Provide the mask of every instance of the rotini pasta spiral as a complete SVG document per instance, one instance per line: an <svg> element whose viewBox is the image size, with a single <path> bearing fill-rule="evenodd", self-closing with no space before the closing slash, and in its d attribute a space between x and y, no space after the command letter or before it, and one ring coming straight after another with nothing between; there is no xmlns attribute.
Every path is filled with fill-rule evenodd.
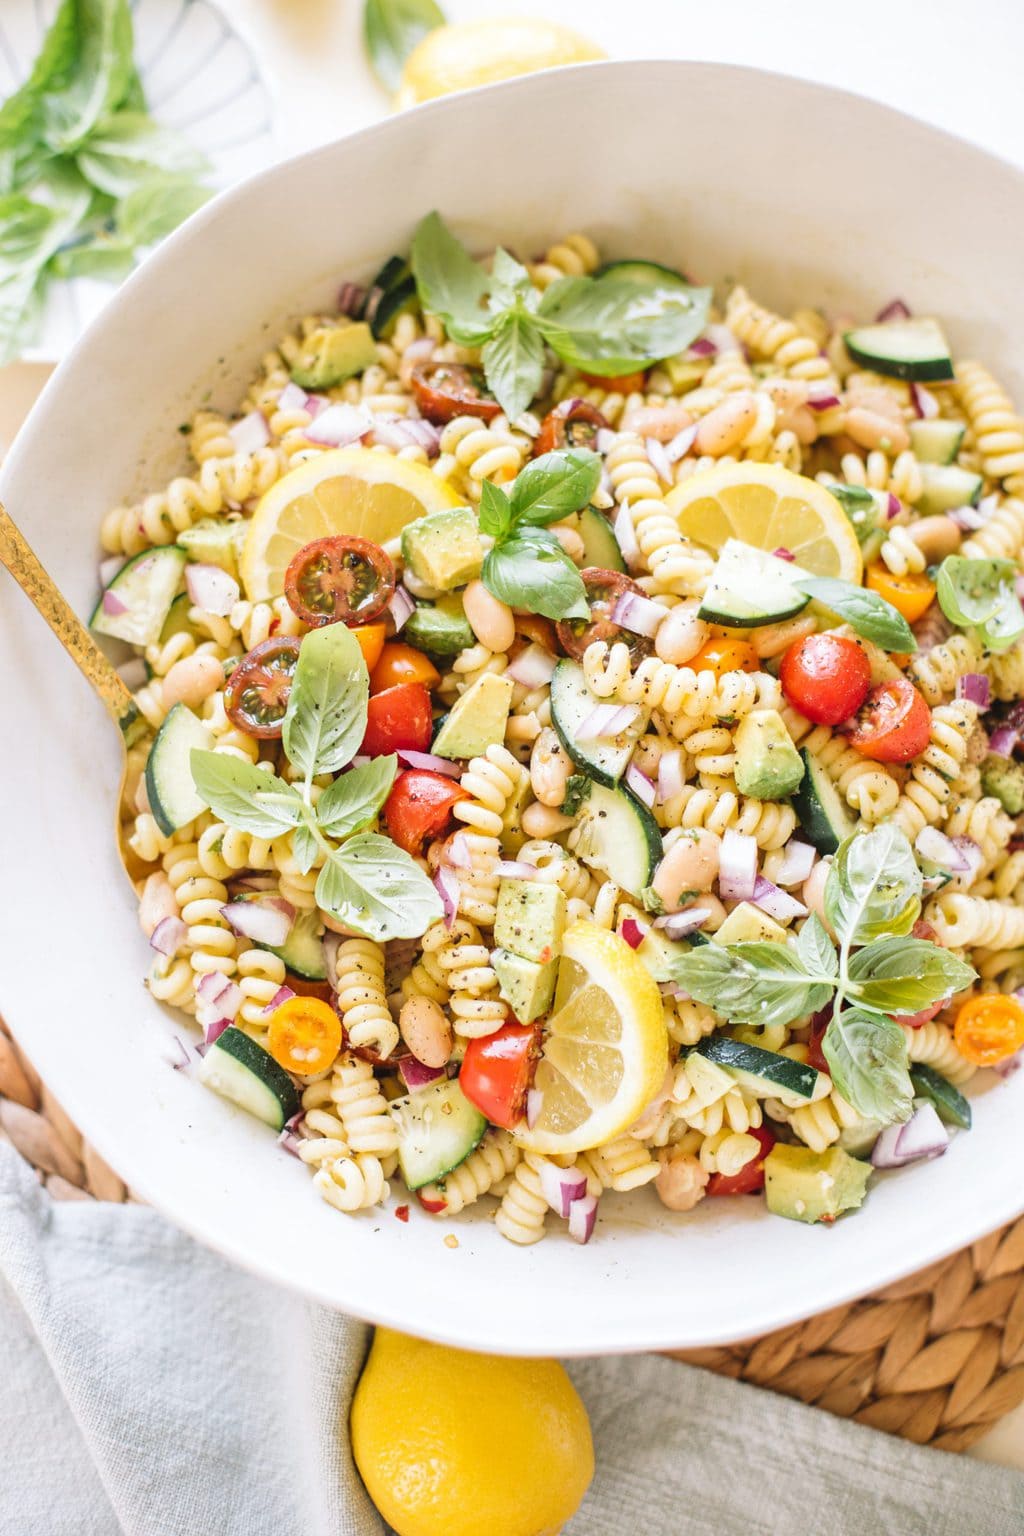
<svg viewBox="0 0 1024 1536"><path fill-rule="evenodd" d="M698 671L649 658L632 667L627 645L618 642L609 647L605 641L595 641L585 650L583 666L588 686L597 697L659 709L671 724L681 715L686 722L695 719L735 719L757 708L777 708L781 701L781 690L777 679L766 673L725 672L720 676L711 671Z"/></svg>
<svg viewBox="0 0 1024 1536"><path fill-rule="evenodd" d="M773 363L787 376L807 382L828 381L833 377L829 360L822 356L815 338L801 332L793 321L784 318L755 303L743 287L737 286L729 295L726 305L726 322L735 335L756 357Z"/></svg>
<svg viewBox="0 0 1024 1536"><path fill-rule="evenodd" d="M343 1051L332 1069L330 1096L342 1125L349 1148L356 1153L369 1153L382 1157L393 1152L397 1145L397 1131L369 1064Z"/></svg>
<svg viewBox="0 0 1024 1536"><path fill-rule="evenodd" d="M949 1029L937 1020L915 1028L903 1024L901 1028L907 1043L909 1062L928 1064L955 1085L959 1086L970 1080L977 1069L959 1051Z"/></svg>
<svg viewBox="0 0 1024 1536"><path fill-rule="evenodd" d="M542 257L537 262L527 263L527 269L534 285L543 290L559 279L566 276L584 276L593 273L601 260L598 249L589 237L581 233L571 233L547 248Z"/></svg>
<svg viewBox="0 0 1024 1536"><path fill-rule="evenodd" d="M979 529L971 534L962 544L960 554L968 559L1004 559L1018 561L1024 546L1024 502L1016 499L1007 499L988 517Z"/></svg>
<svg viewBox="0 0 1024 1536"><path fill-rule="evenodd" d="M187 943L192 968L198 977L211 971L230 976L236 971L238 942L221 910L229 898L224 884L207 876L200 862L197 843L190 842L170 848L163 856L163 866L175 894L181 916L188 929Z"/></svg>
<svg viewBox="0 0 1024 1536"><path fill-rule="evenodd" d="M115 508L101 524L101 543L107 552L134 556L148 547L173 543L177 536L201 517L217 514L229 506L238 507L263 494L280 477L282 466L280 454L271 449L262 449L251 455L237 454L229 458L213 458L203 463L196 478L180 477L172 481L166 491L149 495L137 504Z"/></svg>
<svg viewBox="0 0 1024 1536"><path fill-rule="evenodd" d="M548 1206L547 1201L542 1191L538 1166L541 1160L531 1153L516 1164L511 1184L503 1197L495 1217L495 1225L503 1237L521 1246L531 1245L543 1239Z"/></svg>
<svg viewBox="0 0 1024 1536"><path fill-rule="evenodd" d="M951 783L956 777L966 757L969 737L977 720L977 708L964 700L937 706L932 712L928 746L912 765L911 774L894 813L895 821L912 842L925 825L934 825L943 817L945 805L951 793Z"/></svg>
<svg viewBox="0 0 1024 1536"><path fill-rule="evenodd" d="M983 472L994 479L1024 472L1024 429L1010 399L986 368L976 361L966 360L955 364L956 392L970 424L980 454Z"/></svg>
<svg viewBox="0 0 1024 1536"><path fill-rule="evenodd" d="M390 1057L398 1043L399 1031L388 1009L384 986L385 958L381 946L368 939L357 938L344 941L338 948L336 963L336 994L348 1045L354 1048L371 1048L382 1058Z"/></svg>
<svg viewBox="0 0 1024 1536"><path fill-rule="evenodd" d="M928 905L927 915L936 930L938 941L946 947L959 949L978 946L993 950L1013 949L1024 945L1024 909L1013 904L956 893L943 892Z"/></svg>

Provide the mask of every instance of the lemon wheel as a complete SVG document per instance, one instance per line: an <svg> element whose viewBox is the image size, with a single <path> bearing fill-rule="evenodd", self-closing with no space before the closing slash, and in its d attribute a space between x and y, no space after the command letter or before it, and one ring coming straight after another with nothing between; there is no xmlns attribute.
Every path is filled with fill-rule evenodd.
<svg viewBox="0 0 1024 1536"><path fill-rule="evenodd" d="M451 24L429 32L407 58L395 104L403 109L445 94L484 85L547 68L605 58L604 51L579 34L555 22L529 17L521 18L487 18Z"/></svg>

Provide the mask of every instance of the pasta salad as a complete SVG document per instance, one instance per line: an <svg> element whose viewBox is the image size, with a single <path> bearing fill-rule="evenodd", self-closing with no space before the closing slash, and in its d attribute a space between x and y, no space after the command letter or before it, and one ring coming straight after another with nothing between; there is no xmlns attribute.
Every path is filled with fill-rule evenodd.
<svg viewBox="0 0 1024 1536"><path fill-rule="evenodd" d="M400 1185L438 1219L491 1196L502 1236L529 1245L555 1223L587 1242L604 1192L652 1187L668 1211L690 1212L704 1199L757 1192L773 1214L826 1224L861 1205L873 1173L941 1154L972 1121L964 1086L979 1068L1011 1071L1024 1040L1024 766L1014 757L1024 726L1024 614L1018 593L1024 532L1024 426L983 364L952 359L941 325L895 301L867 324L807 308L774 314L737 286L722 297L654 261L603 261L589 237L575 233L526 264L500 248L478 262L434 214L367 287L345 282L334 313L309 315L269 353L235 413L200 409L186 429L193 470L103 521L103 588L92 626L136 650L124 667L141 717L122 802L122 842L152 953L148 989L199 1027L182 1060L201 1082L272 1126L332 1207L349 1214L378 1206Z"/></svg>

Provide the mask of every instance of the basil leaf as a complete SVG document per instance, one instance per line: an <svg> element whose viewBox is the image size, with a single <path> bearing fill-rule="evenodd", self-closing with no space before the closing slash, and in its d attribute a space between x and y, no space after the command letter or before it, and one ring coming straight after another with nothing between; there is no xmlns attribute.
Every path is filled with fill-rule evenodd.
<svg viewBox="0 0 1024 1536"><path fill-rule="evenodd" d="M827 1004L833 985L809 975L798 952L782 944L763 942L744 942L723 947L710 942L670 962L671 979L730 1022L760 1025L786 1024Z"/></svg>
<svg viewBox="0 0 1024 1536"><path fill-rule="evenodd" d="M1015 588L1016 568L1012 561L995 559L970 559L951 555L942 562L937 576L937 598L945 616L959 626L977 628L987 649L1001 651L1007 648L1024 633L1024 611Z"/></svg>
<svg viewBox="0 0 1024 1536"><path fill-rule="evenodd" d="M551 451L529 462L515 479L511 491L511 507L516 518L526 524L541 526L572 514L589 503L600 481L601 461L597 454L586 448Z"/></svg>
<svg viewBox="0 0 1024 1536"><path fill-rule="evenodd" d="M283 723L283 745L290 762L308 779L322 773L337 772L354 757L365 734L369 685L367 668L357 641L345 624L330 624L304 636Z"/></svg>
<svg viewBox="0 0 1024 1536"><path fill-rule="evenodd" d="M825 977L837 977L839 970L838 957L831 938L817 914L812 912L796 937L796 951L809 974L821 974Z"/></svg>
<svg viewBox="0 0 1024 1536"><path fill-rule="evenodd" d="M89 277L115 282L122 281L135 267L134 242L100 236L85 239L71 246L62 247L53 258L50 269L57 276L69 280L81 277Z"/></svg>
<svg viewBox="0 0 1024 1536"><path fill-rule="evenodd" d="M419 299L424 310L442 319L452 338L466 345L481 345L493 331L493 320L481 307L489 288L487 276L447 227L438 213L432 212L421 221L413 238L410 260L416 282Z"/></svg>
<svg viewBox="0 0 1024 1536"><path fill-rule="evenodd" d="M568 363L599 375L612 376L681 352L701 333L707 321L712 290L667 285L663 287L644 285L612 273L597 278L570 277L558 279L545 290L537 314L545 323L545 336L555 352Z"/></svg>
<svg viewBox="0 0 1024 1536"><path fill-rule="evenodd" d="M441 897L430 880L407 853L397 847L389 838L371 832L354 836L332 853L317 880L316 900L323 909L351 930L380 942L394 938L419 937L443 911Z"/></svg>
<svg viewBox="0 0 1024 1536"><path fill-rule="evenodd" d="M823 1037L822 1047L835 1087L860 1116L887 1124L908 1119L912 1111L913 1090L908 1070L906 1041L900 1026L885 1016L850 1009L833 1017Z"/></svg>
<svg viewBox="0 0 1024 1536"><path fill-rule="evenodd" d="M303 822L295 829L291 840L292 852L301 873L306 874L311 870L316 862L320 847L313 832L312 828Z"/></svg>
<svg viewBox="0 0 1024 1536"><path fill-rule="evenodd" d="M881 520L877 493L864 487L831 482L826 488L841 504L862 548L878 528Z"/></svg>
<svg viewBox="0 0 1024 1536"><path fill-rule="evenodd" d="M845 946L867 944L874 939L907 934L920 913L922 877L906 834L892 824L882 824L872 829L855 833L840 845L828 874L825 891L825 905L828 921Z"/></svg>
<svg viewBox="0 0 1024 1536"><path fill-rule="evenodd" d="M372 821L389 794L397 771L397 758L394 754L377 758L338 777L318 799L315 807L318 824L325 835L341 839L362 828Z"/></svg>
<svg viewBox="0 0 1024 1536"><path fill-rule="evenodd" d="M118 233L134 245L150 246L175 229L208 200L213 193L189 176L158 175L149 178L130 192L118 205L115 222Z"/></svg>
<svg viewBox="0 0 1024 1536"><path fill-rule="evenodd" d="M512 307L520 300L528 309L536 310L540 301L540 294L532 285L528 270L505 250L498 246L491 261L490 274L491 289L488 306L492 313L497 314Z"/></svg>
<svg viewBox="0 0 1024 1536"><path fill-rule="evenodd" d="M537 529L511 537L488 552L484 559L481 578L488 591L510 606L518 606L552 619L589 618L586 590L577 568L564 552L554 535L544 535Z"/></svg>
<svg viewBox="0 0 1024 1536"><path fill-rule="evenodd" d="M875 1009L888 1014L913 1014L967 987L977 977L974 969L948 950L926 940L904 937L878 939L854 954L848 963L849 993L859 1007Z"/></svg>
<svg viewBox="0 0 1024 1536"><path fill-rule="evenodd" d="M584 774L571 774L566 781L564 799L559 809L564 816L576 816L589 793L593 782Z"/></svg>
<svg viewBox="0 0 1024 1536"><path fill-rule="evenodd" d="M39 131L38 121L45 93L58 89L61 82L73 70L78 46L77 0L62 0L59 10L45 35L43 43L27 79L0 107L0 146L14 147Z"/></svg>
<svg viewBox="0 0 1024 1536"><path fill-rule="evenodd" d="M514 422L529 406L541 389L544 361L544 344L531 317L519 309L508 311L498 319L493 335L483 345L481 360L488 385L510 422Z"/></svg>
<svg viewBox="0 0 1024 1536"><path fill-rule="evenodd" d="M131 11L125 0L78 0L74 7L77 29L73 59L58 81L52 81L42 101L42 136L49 148L60 155L74 151L102 118L120 103L136 78L134 63Z"/></svg>
<svg viewBox="0 0 1024 1536"><path fill-rule="evenodd" d="M78 152L76 162L79 171L93 186L115 198L122 198L155 175L166 174L196 176L208 170L208 162L183 135L158 125L145 112L119 112L101 123Z"/></svg>
<svg viewBox="0 0 1024 1536"><path fill-rule="evenodd" d="M297 788L278 777L267 767L254 764L226 753L217 753L196 748L189 754L192 777L197 793L215 815L232 827L266 839L282 835L300 823L304 810L302 797Z"/></svg>
<svg viewBox="0 0 1024 1536"><path fill-rule="evenodd" d="M365 48L373 71L381 85L389 92L396 91L400 85L403 67L408 56L427 33L445 24L445 17L435 0L365 0L363 23Z"/></svg>
<svg viewBox="0 0 1024 1536"><path fill-rule="evenodd" d="M855 584L835 578L797 576L792 577L792 585L849 623L854 630L885 650L912 654L917 648L917 642L908 624L898 610L875 593Z"/></svg>
<svg viewBox="0 0 1024 1536"><path fill-rule="evenodd" d="M481 496L478 520L480 532L499 540L504 539L511 530L514 520L510 499L504 490L493 482L486 479L481 482Z"/></svg>

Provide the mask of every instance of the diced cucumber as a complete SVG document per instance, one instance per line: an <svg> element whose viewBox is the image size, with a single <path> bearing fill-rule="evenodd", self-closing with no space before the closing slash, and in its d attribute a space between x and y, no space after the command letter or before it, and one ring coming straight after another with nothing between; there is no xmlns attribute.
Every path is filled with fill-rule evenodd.
<svg viewBox="0 0 1024 1536"><path fill-rule="evenodd" d="M954 373L948 343L940 326L930 316L869 325L844 333L845 345L853 361L883 374L907 380L926 381L952 380Z"/></svg>
<svg viewBox="0 0 1024 1536"><path fill-rule="evenodd" d="M636 743L645 730L649 719L649 711L641 707L635 722L616 737L580 742L576 739L582 722L602 703L589 690L581 664L569 659L562 659L557 665L551 679L550 696L552 723L566 752L596 782L606 785L615 785L625 772Z"/></svg>
<svg viewBox="0 0 1024 1536"><path fill-rule="evenodd" d="M799 824L808 840L823 854L834 854L842 841L856 830L856 823L843 798L816 757L805 748L801 752L805 768L804 778L792 797L791 803L796 812Z"/></svg>
<svg viewBox="0 0 1024 1536"><path fill-rule="evenodd" d="M178 703L171 709L156 736L146 764L145 779L150 809L161 831L168 836L197 818L207 807L196 790L191 771L191 753L193 749L212 750L213 738L207 727L186 705Z"/></svg>
<svg viewBox="0 0 1024 1536"><path fill-rule="evenodd" d="M822 1097L828 1092L828 1078L810 1065L748 1043L723 1036L711 1035L702 1040L695 1048L700 1054L726 1071L743 1086L760 1095L780 1099L787 1107L796 1108Z"/></svg>
<svg viewBox="0 0 1024 1536"><path fill-rule="evenodd" d="M971 1128L972 1114L970 1103L956 1087L932 1067L921 1062L910 1065L910 1076L916 1095L932 1103L943 1122L966 1130Z"/></svg>
<svg viewBox="0 0 1024 1536"><path fill-rule="evenodd" d="M90 625L96 632L142 646L158 641L181 581L186 559L186 552L176 544L149 549L127 561L108 584L90 619ZM105 605L106 594L112 595Z"/></svg>
<svg viewBox="0 0 1024 1536"><path fill-rule="evenodd" d="M800 613L810 600L792 585L793 574L803 574L791 563L736 539L728 539L723 545L699 610L699 617L709 623L738 627L752 627L779 622Z"/></svg>
<svg viewBox="0 0 1024 1536"><path fill-rule="evenodd" d="M279 1131L301 1108L300 1095L292 1079L265 1049L239 1028L230 1025L207 1050L198 1069L198 1077L203 1084L273 1128Z"/></svg>
<svg viewBox="0 0 1024 1536"><path fill-rule="evenodd" d="M639 286L654 288L667 288L678 287L690 291L692 286L681 272L658 263L645 260L619 260L606 263L597 270L596 276L614 275L626 279Z"/></svg>
<svg viewBox="0 0 1024 1536"><path fill-rule="evenodd" d="M316 908L297 912L285 943L279 947L256 944L257 948L265 948L281 958L288 971L307 980L321 981L327 978L326 960L321 930L322 925Z"/></svg>
<svg viewBox="0 0 1024 1536"><path fill-rule="evenodd" d="M415 280L408 262L398 256L393 256L384 264L371 285L371 298L366 307L365 317L368 321L374 338L379 339L386 335L401 311L412 306L416 292ZM372 294L375 289L381 290L379 297Z"/></svg>
<svg viewBox="0 0 1024 1536"><path fill-rule="evenodd" d="M570 846L577 857L590 867L604 874L632 896L640 898L648 887L663 853L661 833L654 818L643 804L626 789L592 782L577 815L576 825L569 835Z"/></svg>
<svg viewBox="0 0 1024 1536"><path fill-rule="evenodd" d="M181 592L173 599L159 635L159 644L164 645L172 638L180 633L191 633L192 627L189 617L189 611L192 605L188 592Z"/></svg>
<svg viewBox="0 0 1024 1536"><path fill-rule="evenodd" d="M616 571L625 572L626 565L613 529L607 518L594 507L588 506L581 510L576 519L576 525L584 547L584 566Z"/></svg>
<svg viewBox="0 0 1024 1536"><path fill-rule="evenodd" d="M457 1079L444 1079L415 1093L392 1101L389 1107L398 1133L398 1162L405 1184L411 1191L438 1180L463 1162L479 1143L487 1127L487 1119L464 1094Z"/></svg>
<svg viewBox="0 0 1024 1536"><path fill-rule="evenodd" d="M937 515L959 507L976 505L981 496L983 485L982 476L963 469L954 464L940 465L925 463L920 466L923 485L921 494L914 504L917 510L925 515Z"/></svg>
<svg viewBox="0 0 1024 1536"><path fill-rule="evenodd" d="M920 463L947 465L954 461L961 446L965 431L964 426L958 422L934 418L914 421L909 426L911 448Z"/></svg>

